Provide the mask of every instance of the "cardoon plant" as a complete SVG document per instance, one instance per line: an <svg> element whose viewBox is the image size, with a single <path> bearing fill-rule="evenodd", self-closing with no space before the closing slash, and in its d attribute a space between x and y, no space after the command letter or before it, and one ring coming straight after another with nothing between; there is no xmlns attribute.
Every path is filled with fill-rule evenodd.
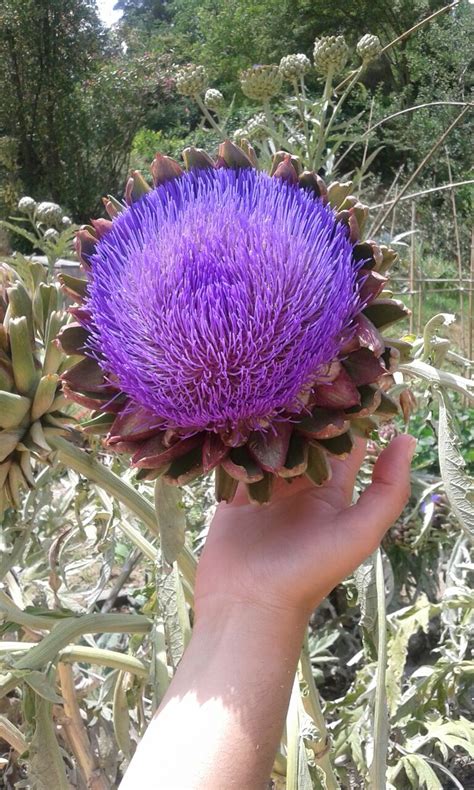
<svg viewBox="0 0 474 790"><path fill-rule="evenodd" d="M330 477L329 453L344 457L352 448L354 435L370 435L380 419L392 418L398 405L385 391L405 344L382 337L381 332L408 313L402 304L384 296L385 272L395 256L391 250L360 239L368 210L350 193L351 183L326 185L316 173L302 170L299 161L282 152L276 155L271 174L259 171L251 145L240 148L227 141L221 145L216 162L199 149L187 149L183 154L185 169L172 159L158 154L152 165L154 189L135 171L127 184L124 204L108 197L104 203L111 219L95 221L78 232L78 251L88 276L85 282L63 276L64 286L81 304L71 310L76 320L63 329L60 339L65 351L85 357L63 375L65 395L96 412L84 430L105 432L107 447L130 454L142 480L163 476L166 481L177 486L215 468L217 499L231 500L239 481L246 484L251 501L268 502L275 477L307 476L317 485Z"/></svg>

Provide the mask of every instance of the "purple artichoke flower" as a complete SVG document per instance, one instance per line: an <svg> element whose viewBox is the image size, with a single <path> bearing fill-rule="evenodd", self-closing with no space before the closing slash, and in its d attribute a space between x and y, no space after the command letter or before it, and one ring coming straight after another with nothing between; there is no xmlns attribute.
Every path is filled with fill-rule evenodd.
<svg viewBox="0 0 474 790"><path fill-rule="evenodd" d="M155 415L162 429L181 429L190 434L201 431L231 432L241 427L243 435L291 412L301 412L307 392L341 350L360 305L352 246L343 225L338 224L330 207L284 181L256 171L222 169L190 172L153 190L119 217L110 232L99 242L90 261L94 273L87 304L94 320L90 348L105 370L115 375L123 392Z"/></svg>
<svg viewBox="0 0 474 790"><path fill-rule="evenodd" d="M65 394L97 412L85 429L108 431L107 445L130 453L143 478L165 474L167 481L177 484L217 467L218 498L231 499L239 479L247 484L252 500L267 501L274 476L293 477L305 472L318 484L330 475L325 452L348 453L352 445L350 425L368 433L375 425L368 415L392 416L397 407L377 384L393 367L400 353L395 344L386 345L378 329L406 314L396 301L377 299L387 279L380 274L392 256L371 242L360 242L358 236L367 212L342 183L327 187L314 173L301 173L298 162L283 154L276 160L272 177L253 168L253 154L226 142L216 163L195 148L187 151L188 173L167 157L157 157L152 168L156 188L151 190L136 172L126 188L127 207L109 199L105 201L113 222L100 220L78 233L79 250L88 275L87 285L64 277L64 285L82 304L72 310L78 322L65 328L60 339L66 351L83 354L85 359L64 375Z"/></svg>

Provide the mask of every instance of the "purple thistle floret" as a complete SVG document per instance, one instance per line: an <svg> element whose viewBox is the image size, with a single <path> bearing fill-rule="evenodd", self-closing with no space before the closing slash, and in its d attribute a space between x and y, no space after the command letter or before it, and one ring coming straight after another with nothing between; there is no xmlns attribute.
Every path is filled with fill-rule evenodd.
<svg viewBox="0 0 474 790"><path fill-rule="evenodd" d="M118 381L122 390L135 402L155 413L162 428L180 428L183 432L247 430L260 427L304 409L304 394L315 382L318 375L337 356L351 332L351 323L360 306L356 269L346 228L336 221L333 210L308 193L284 181L253 170L194 170L158 187L127 209L115 220L111 231L97 244L91 263L93 274L89 286L88 307L92 315L92 338L89 351Z"/></svg>

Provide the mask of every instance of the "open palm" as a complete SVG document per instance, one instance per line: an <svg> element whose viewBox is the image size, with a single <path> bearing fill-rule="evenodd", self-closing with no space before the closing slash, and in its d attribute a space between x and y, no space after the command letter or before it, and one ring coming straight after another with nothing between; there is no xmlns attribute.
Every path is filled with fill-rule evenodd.
<svg viewBox="0 0 474 790"><path fill-rule="evenodd" d="M355 479L365 454L365 442L360 440L347 460L333 460L331 480L317 488L305 478L296 479L289 485L285 480L278 480L270 505L264 507L248 503L245 491L239 490L233 503L220 505L213 520L199 566L196 587L196 604L198 613L200 605L210 599L246 603L311 612L315 605L338 583L361 563L379 544L385 532L401 513L409 494L410 464L416 442L411 436L403 435L396 438L380 456L374 468L372 483L362 494L356 504L352 504Z"/></svg>

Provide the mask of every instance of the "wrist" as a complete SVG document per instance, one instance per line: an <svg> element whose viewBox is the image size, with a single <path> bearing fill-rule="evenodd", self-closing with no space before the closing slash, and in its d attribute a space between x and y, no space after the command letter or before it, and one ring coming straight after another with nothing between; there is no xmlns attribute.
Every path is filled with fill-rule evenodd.
<svg viewBox="0 0 474 790"><path fill-rule="evenodd" d="M245 641L247 636L254 645L256 640L260 643L267 640L284 640L299 641L303 638L309 617L309 613L302 609L294 607L285 607L262 601L256 601L243 598L236 599L232 596L220 595L214 596L197 597L195 604L195 611L194 634L210 637L214 634L218 638L230 637L235 634Z"/></svg>

